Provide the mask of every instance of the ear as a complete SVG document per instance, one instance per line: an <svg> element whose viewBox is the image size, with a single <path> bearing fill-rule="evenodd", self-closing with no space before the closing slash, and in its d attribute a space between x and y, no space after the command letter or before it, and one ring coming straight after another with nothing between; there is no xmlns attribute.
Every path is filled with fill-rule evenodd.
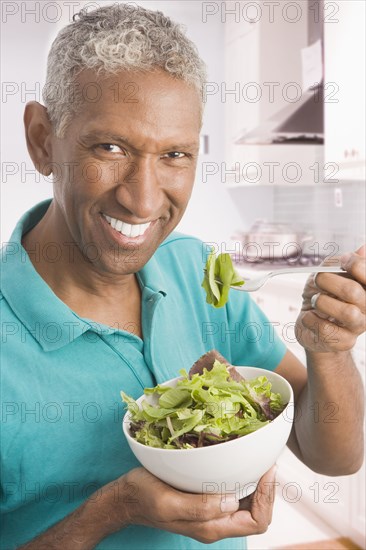
<svg viewBox="0 0 366 550"><path fill-rule="evenodd" d="M32 101L26 105L24 115L24 121L27 146L29 153L37 170L42 174L46 176L50 175L52 171L52 149L51 145L52 133L52 126L48 116L46 108L36 101Z"/></svg>

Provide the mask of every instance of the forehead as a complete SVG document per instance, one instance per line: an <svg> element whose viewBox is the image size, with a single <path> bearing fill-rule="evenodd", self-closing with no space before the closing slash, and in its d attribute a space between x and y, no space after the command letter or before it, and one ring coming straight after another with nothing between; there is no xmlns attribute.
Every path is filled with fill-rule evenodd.
<svg viewBox="0 0 366 550"><path fill-rule="evenodd" d="M121 71L112 75L99 76L94 72L90 70L83 71L77 78L75 83L78 95L81 99L81 104L71 126L78 126L87 132L93 126L104 125L113 126L113 131L118 131L121 126L125 131L134 132L146 130L162 135L177 134L182 133L195 135L199 132L201 125L201 99L199 93L193 86L173 77L162 70L158 69L150 72L132 71Z"/></svg>

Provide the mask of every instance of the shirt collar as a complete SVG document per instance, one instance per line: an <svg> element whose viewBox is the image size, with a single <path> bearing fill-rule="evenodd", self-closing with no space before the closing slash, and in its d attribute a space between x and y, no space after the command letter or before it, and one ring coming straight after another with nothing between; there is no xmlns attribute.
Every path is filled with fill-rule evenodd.
<svg viewBox="0 0 366 550"><path fill-rule="evenodd" d="M98 325L94 323L79 317L62 301L56 295L36 271L27 253L21 244L22 236L39 222L46 212L51 202L51 199L41 202L24 214L17 224L12 234L9 242L5 243L1 251L1 291L13 311L18 318L31 333L45 351L51 351L56 350L70 343L88 330L98 332ZM163 272L158 264L157 258L153 256L137 275L141 286L148 289L154 293L159 293L166 297L166 284ZM111 327L110 331L115 331Z"/></svg>
<svg viewBox="0 0 366 550"><path fill-rule="evenodd" d="M161 293L164 297L168 293L164 290L167 286L163 271L162 271L157 258L154 254L151 258L139 272L137 272L137 276L141 286L148 289L155 293Z"/></svg>

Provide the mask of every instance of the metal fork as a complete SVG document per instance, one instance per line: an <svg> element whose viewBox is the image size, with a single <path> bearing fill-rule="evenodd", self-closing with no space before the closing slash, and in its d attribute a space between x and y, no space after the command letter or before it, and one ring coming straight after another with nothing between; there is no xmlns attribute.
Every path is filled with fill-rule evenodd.
<svg viewBox="0 0 366 550"><path fill-rule="evenodd" d="M347 273L342 267L338 266L313 266L311 267L292 268L286 269L282 269L266 273L264 276L258 277L251 279L245 279L244 285L240 286L231 286L232 289L247 292L251 292L255 291L259 289L271 278L278 275L290 274L303 273L319 273L323 272L338 273Z"/></svg>

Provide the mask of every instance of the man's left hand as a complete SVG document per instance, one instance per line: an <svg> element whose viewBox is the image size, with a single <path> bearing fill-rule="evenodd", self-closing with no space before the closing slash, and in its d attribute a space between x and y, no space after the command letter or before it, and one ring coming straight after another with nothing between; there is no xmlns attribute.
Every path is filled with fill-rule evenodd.
<svg viewBox="0 0 366 550"><path fill-rule="evenodd" d="M366 331L366 244L353 253L347 254L340 258L341 265L346 271L347 275L341 275L330 273L322 273L309 277L304 290L302 308L296 323L296 336L299 342L306 350L316 352L332 352L347 351L353 348L358 336Z"/></svg>

